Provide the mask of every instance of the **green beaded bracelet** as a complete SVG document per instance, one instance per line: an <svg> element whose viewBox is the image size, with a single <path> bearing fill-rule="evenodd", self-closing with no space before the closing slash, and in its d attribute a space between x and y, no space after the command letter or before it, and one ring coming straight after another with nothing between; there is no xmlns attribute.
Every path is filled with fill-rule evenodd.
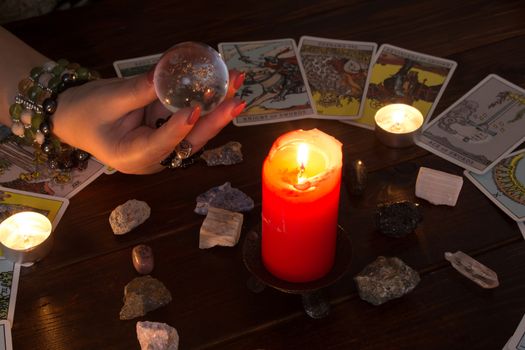
<svg viewBox="0 0 525 350"><path fill-rule="evenodd" d="M11 127L11 132L24 140L26 144L33 144L38 145L47 158L47 162L50 168L59 170L84 169L87 165L89 154L79 149L74 148L62 142L52 135L52 127L51 116L56 111L58 94L70 87L80 85L91 80L99 78L97 73L75 63L71 63L64 59L60 59L56 62L50 61L41 66L32 69L28 77L18 83L18 92L14 104L10 106L9 112L13 123Z"/></svg>

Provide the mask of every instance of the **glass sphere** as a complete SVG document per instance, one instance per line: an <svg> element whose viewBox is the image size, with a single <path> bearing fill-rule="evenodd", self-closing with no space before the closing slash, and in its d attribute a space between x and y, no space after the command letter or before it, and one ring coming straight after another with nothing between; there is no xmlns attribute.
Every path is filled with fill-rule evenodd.
<svg viewBox="0 0 525 350"><path fill-rule="evenodd" d="M183 42L174 46L164 53L155 67L154 76L154 84L157 96L167 109L174 112L187 107L201 106L201 115L209 113L223 101L227 93L229 76L227 67L218 52L206 44L194 42Z"/></svg>

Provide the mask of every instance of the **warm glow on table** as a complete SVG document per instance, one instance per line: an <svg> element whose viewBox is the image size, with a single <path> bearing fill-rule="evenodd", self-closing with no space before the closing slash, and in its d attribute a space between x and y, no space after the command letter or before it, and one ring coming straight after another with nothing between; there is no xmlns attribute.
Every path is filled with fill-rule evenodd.
<svg viewBox="0 0 525 350"><path fill-rule="evenodd" d="M300 129L283 135L275 141L263 165L262 244L262 252L263 262L267 270L279 278L293 282L306 282L320 278L331 270L334 260L342 161L341 143L331 136L316 129L306 131Z"/></svg>
<svg viewBox="0 0 525 350"><path fill-rule="evenodd" d="M51 223L47 217L41 214L34 212L21 212L11 216L0 223L0 241L5 247L17 250L27 250L39 245L47 239L51 233L52 227Z"/></svg>
<svg viewBox="0 0 525 350"><path fill-rule="evenodd" d="M377 111L375 118L376 124L383 129L389 132L399 134L413 132L421 127L424 119L420 111L410 105L402 104L392 104L384 107Z"/></svg>

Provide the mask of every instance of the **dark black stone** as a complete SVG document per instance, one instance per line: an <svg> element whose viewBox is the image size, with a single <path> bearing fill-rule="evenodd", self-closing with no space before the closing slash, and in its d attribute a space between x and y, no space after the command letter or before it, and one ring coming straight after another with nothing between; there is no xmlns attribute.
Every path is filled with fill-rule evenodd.
<svg viewBox="0 0 525 350"><path fill-rule="evenodd" d="M405 201L391 203L379 204L376 213L376 224L381 233L391 237L402 237L410 233L414 232L418 224L423 219L421 210L419 204Z"/></svg>
<svg viewBox="0 0 525 350"><path fill-rule="evenodd" d="M51 131L52 127L51 123L49 119L47 119L42 122L39 127L40 132L44 135L45 138L47 138L51 135Z"/></svg>
<svg viewBox="0 0 525 350"><path fill-rule="evenodd" d="M41 148L42 152L48 155L52 153L54 149L52 142L49 140L45 140L41 146Z"/></svg>
<svg viewBox="0 0 525 350"><path fill-rule="evenodd" d="M367 179L367 170L365 165L363 161L359 160L354 160L346 166L346 171L349 181L349 192L354 195L362 195L366 187Z"/></svg>
<svg viewBox="0 0 525 350"><path fill-rule="evenodd" d="M48 98L44 100L42 104L42 107L45 113L49 115L53 114L56 110L57 106L57 102L56 99L50 98Z"/></svg>

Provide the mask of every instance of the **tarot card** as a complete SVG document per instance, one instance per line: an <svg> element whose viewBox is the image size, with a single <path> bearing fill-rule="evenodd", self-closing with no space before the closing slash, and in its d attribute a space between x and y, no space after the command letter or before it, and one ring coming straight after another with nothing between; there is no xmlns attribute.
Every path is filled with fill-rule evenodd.
<svg viewBox="0 0 525 350"><path fill-rule="evenodd" d="M379 49L373 64L369 84L365 94L365 100L363 113L361 117L354 121L349 121L350 124L370 129L374 128L374 116L381 107L395 103L403 103L415 107L422 113L425 120L429 120L458 63L453 61L408 50L383 43Z"/></svg>
<svg viewBox="0 0 525 350"><path fill-rule="evenodd" d="M304 36L300 38L299 47L300 58L306 74L307 83L311 93L317 117L321 118L345 120L355 119L359 117L364 107L364 93L367 89L371 62L377 48L377 44L368 42L346 41Z"/></svg>
<svg viewBox="0 0 525 350"><path fill-rule="evenodd" d="M54 195L59 197L70 198L93 181L104 172L105 166L94 159L89 160L86 169L82 170L73 170L67 173L56 173L49 169L46 164L36 163L35 160L34 148L28 146L24 146L18 143L15 137L8 135L0 140L0 186L43 194Z"/></svg>
<svg viewBox="0 0 525 350"><path fill-rule="evenodd" d="M123 78L127 78L135 76L146 72L156 65L162 55L163 54L156 54L142 57L120 60L114 62L113 65L115 70L118 77Z"/></svg>
<svg viewBox="0 0 525 350"><path fill-rule="evenodd" d="M12 262L9 260L4 259L0 261L0 320L8 320L12 325L14 315L20 270L20 265Z"/></svg>
<svg viewBox="0 0 525 350"><path fill-rule="evenodd" d="M6 320L2 320L1 322L0 320L0 350L11 350L13 349L12 345L11 328L10 322Z"/></svg>
<svg viewBox="0 0 525 350"><path fill-rule="evenodd" d="M517 223L521 233L525 240L525 222L519 222Z"/></svg>
<svg viewBox="0 0 525 350"><path fill-rule="evenodd" d="M32 211L40 213L48 217L52 224L53 229L55 228L60 220L69 204L69 200L65 198L39 194L2 187L0 185L0 222L12 215L19 212L26 211Z"/></svg>
<svg viewBox="0 0 525 350"><path fill-rule="evenodd" d="M315 116L310 93L305 81L304 71L298 56L296 45L294 39L281 39L277 40L232 43L219 43L219 51L229 68L244 72L246 76L243 86L238 90L237 95L247 103L245 110L234 121L235 125L240 126L261 124L298 119Z"/></svg>
<svg viewBox="0 0 525 350"><path fill-rule="evenodd" d="M499 161L491 170L481 175L466 171L464 173L466 177L470 180L493 202L515 221L525 222L525 150L520 150Z"/></svg>
<svg viewBox="0 0 525 350"><path fill-rule="evenodd" d="M514 334L513 335L509 340L507 344L508 348L508 349L517 350L525 350L525 316L524 316L518 326Z"/></svg>
<svg viewBox="0 0 525 350"><path fill-rule="evenodd" d="M420 146L474 173L483 174L520 144L525 138L525 90L511 83L496 75L489 75L471 90L426 126L416 142Z"/></svg>

